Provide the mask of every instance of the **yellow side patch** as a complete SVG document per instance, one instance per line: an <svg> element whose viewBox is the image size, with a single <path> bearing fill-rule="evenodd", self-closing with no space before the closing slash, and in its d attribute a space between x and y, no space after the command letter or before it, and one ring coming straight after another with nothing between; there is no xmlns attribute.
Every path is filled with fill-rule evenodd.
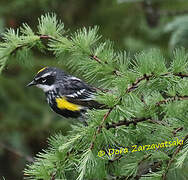
<svg viewBox="0 0 188 180"><path fill-rule="evenodd" d="M45 67L41 69L37 72L37 74L45 70L47 67Z"/></svg>
<svg viewBox="0 0 188 180"><path fill-rule="evenodd" d="M72 111L76 111L80 110L81 106L68 102L65 98L56 98L57 107L60 109L66 109Z"/></svg>

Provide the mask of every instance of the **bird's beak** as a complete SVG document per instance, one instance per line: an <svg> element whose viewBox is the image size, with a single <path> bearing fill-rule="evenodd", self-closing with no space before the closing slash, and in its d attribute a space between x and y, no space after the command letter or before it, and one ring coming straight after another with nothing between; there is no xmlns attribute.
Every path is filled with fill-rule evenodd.
<svg viewBox="0 0 188 180"><path fill-rule="evenodd" d="M36 83L34 80L32 81L28 84L27 83L26 87L29 87L37 84Z"/></svg>

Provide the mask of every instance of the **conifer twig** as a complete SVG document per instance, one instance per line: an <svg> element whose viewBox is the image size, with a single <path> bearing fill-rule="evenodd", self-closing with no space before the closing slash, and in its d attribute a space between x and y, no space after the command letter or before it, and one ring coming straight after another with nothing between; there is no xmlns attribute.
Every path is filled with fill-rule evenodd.
<svg viewBox="0 0 188 180"><path fill-rule="evenodd" d="M41 39L45 39L50 40L50 39L58 42L62 42L61 41L54 37L47 35L39 35L40 40Z"/></svg>
<svg viewBox="0 0 188 180"><path fill-rule="evenodd" d="M171 101L175 101L178 100L176 101L184 100L188 100L188 96L174 96L169 98L168 98L160 101L155 104L158 106L162 105L160 104L165 104Z"/></svg>
<svg viewBox="0 0 188 180"><path fill-rule="evenodd" d="M94 143L96 139L97 134L99 134L100 133L102 128L103 128L103 125L105 121L113 109L115 107L111 108L106 112L100 125L101 126L98 126L97 130L94 135L93 138L93 140L90 146L90 149L93 149L94 145Z"/></svg>
<svg viewBox="0 0 188 180"><path fill-rule="evenodd" d="M124 121L120 121L116 123L111 122L113 123L112 124L108 124L106 125L106 129L115 128L121 126L125 126L123 125L128 126L131 124L134 124L135 125L140 122L146 121L152 118L148 118L142 117L144 118L135 118L135 119L131 121L127 121L126 118Z"/></svg>
<svg viewBox="0 0 188 180"><path fill-rule="evenodd" d="M20 49L28 45L27 43L20 45L14 48L16 49L12 50L13 51L9 53L11 54L7 54L1 57L0 58L1 59L8 57L9 55L13 55L15 53ZM47 35L39 35L39 39L45 39L49 40L50 39L56 41L61 42L61 41L51 36Z"/></svg>
<svg viewBox="0 0 188 180"><path fill-rule="evenodd" d="M137 88L139 83L144 80L148 80L147 81L152 77L154 77L153 73L150 75L149 75L144 74L144 76L140 77L135 80L135 83L134 81L130 87L128 87L128 90L127 88L126 93L128 93L132 91ZM188 77L188 74L184 74L180 72L178 73L173 73L174 76L178 76L182 78L187 77ZM170 71L169 73L161 74L161 76L166 76L171 74Z"/></svg>
<svg viewBox="0 0 188 180"><path fill-rule="evenodd" d="M172 157L168 162L167 168L166 169L162 176L162 179L165 180L166 178L166 176L168 172L171 165L175 159L176 156L180 151L183 147L185 143L188 139L188 134L184 137L183 142L183 143L178 145L178 146L176 150L173 154Z"/></svg>
<svg viewBox="0 0 188 180"><path fill-rule="evenodd" d="M102 63L100 59L96 56L95 55L91 55L89 56L100 64Z"/></svg>
<svg viewBox="0 0 188 180"><path fill-rule="evenodd" d="M180 128L177 128L172 132L175 137L177 133L178 132L183 130L183 127L178 127Z"/></svg>
<svg viewBox="0 0 188 180"><path fill-rule="evenodd" d="M94 145L94 142L96 138L97 134L99 134L100 133L102 128L103 128L104 124L105 121L112 111L117 105L118 104L122 101L122 98L120 98L119 102L115 104L112 108L109 108L109 109L105 114L102 121L100 126L98 126L97 130L94 135L93 138L93 140L90 146L90 149L93 149ZM111 128L115 128L117 126L125 125L129 126L129 124L135 124L135 125L139 122L145 121L151 118L139 118L141 119L136 119L132 121L126 121L126 120L119 122L115 124L114 123L108 126L107 129ZM141 82L143 80L150 80L148 79L154 75L146 75L146 73L143 77L139 78L133 83L131 87L130 87L124 92L128 93L132 91L132 90L136 88L140 81ZM98 58L97 61L99 60Z"/></svg>
<svg viewBox="0 0 188 180"><path fill-rule="evenodd" d="M174 73L173 75L181 77L181 78L188 77L188 74L184 74L180 72L178 73Z"/></svg>
<svg viewBox="0 0 188 180"><path fill-rule="evenodd" d="M100 64L102 64L102 60L100 59L98 59L100 58L95 55L91 55L89 56ZM121 75L119 74L121 73L117 70L114 70L113 73L117 76ZM107 64L108 64L106 60L104 63Z"/></svg>
<svg viewBox="0 0 188 180"><path fill-rule="evenodd" d="M109 124L106 125L106 129L115 128L119 126L124 126L122 125L129 126L131 124L132 124L136 125L138 122L142 122L148 120L149 120L154 123L166 125L163 123L158 121L152 120L151 121L151 117L147 118L143 117L144 118L135 118L135 119L131 121L127 121L126 119L122 121L120 121L116 123L112 122L113 123L109 125ZM156 106L161 106L159 105L165 104L171 101L182 100L188 100L188 96L176 96L166 99L163 100L156 103ZM181 128L183 127L179 128L174 132L173 131L173 135L174 133L179 131L183 129Z"/></svg>
<svg viewBox="0 0 188 180"><path fill-rule="evenodd" d="M150 78L154 75L149 75L143 74L145 75L141 77L136 79L136 81L132 83L133 84L129 87L128 88L126 91L126 93L128 93L132 91L136 88L137 88L139 83L144 80L149 80L149 78Z"/></svg>
<svg viewBox="0 0 188 180"><path fill-rule="evenodd" d="M143 117L143 118L134 119L133 121L126 121L128 120L121 121L117 123L112 123L111 125L107 125L106 129L107 128L108 129L112 128L116 128L116 127L124 125L129 126L130 124L134 124L135 125L139 122L145 121L150 119L151 118L147 118ZM104 122L107 118L111 112L116 106L119 102L116 104L111 108L109 110L104 116L100 126L97 129L97 131L94 135L93 140L90 146L90 149L93 149L94 145L94 142L96 138L97 134L99 134L101 130L103 127ZM153 73L152 75L148 75L144 74L144 76L140 78L136 79L136 80L128 89L127 88L125 92L128 93L132 91L136 88L137 88L139 83L144 80L148 80L147 81L152 77L153 77ZM121 102L122 98L121 97L119 101ZM162 102L157 103L160 105Z"/></svg>

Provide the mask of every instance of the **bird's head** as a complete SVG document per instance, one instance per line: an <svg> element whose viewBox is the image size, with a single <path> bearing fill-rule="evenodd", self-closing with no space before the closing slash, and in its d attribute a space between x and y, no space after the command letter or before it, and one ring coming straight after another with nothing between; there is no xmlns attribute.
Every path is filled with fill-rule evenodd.
<svg viewBox="0 0 188 180"><path fill-rule="evenodd" d="M40 69L34 78L33 81L32 81L27 85L28 86L26 87L35 86L42 89L45 92L47 92L54 89L56 84L57 84L59 78L58 78L61 73L61 76L65 75L64 74L64 72L54 67L45 67L41 69Z"/></svg>

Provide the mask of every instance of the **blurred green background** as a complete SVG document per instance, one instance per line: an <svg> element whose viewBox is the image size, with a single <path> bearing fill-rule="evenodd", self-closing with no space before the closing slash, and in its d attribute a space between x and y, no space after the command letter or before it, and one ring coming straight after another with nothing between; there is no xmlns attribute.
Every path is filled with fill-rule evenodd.
<svg viewBox="0 0 188 180"><path fill-rule="evenodd" d="M165 56L169 57L173 48L180 46L188 47L188 0L93 0L91 1L85 0L0 0L0 33L4 32L7 28L16 28L24 23L28 23L33 29L37 28L38 19L43 13L52 12L56 13L58 18L64 22L65 26L69 33L74 32L77 28L99 25L99 31L105 39L109 39L113 41L117 50L125 49L132 54L136 53L144 49L155 48L161 49ZM34 50L31 54L29 59L21 60L14 56L9 60L8 65L0 76L0 179L4 178L7 180L16 180L23 179L23 170L28 162L32 162L35 154L47 147L47 138L51 135L61 131L65 136L74 120L70 120L64 119L51 111L46 102L44 93L40 90L36 88L26 88L25 86L33 77L36 72L43 66L55 66L64 69L62 64L51 54L47 52L43 53Z"/></svg>

